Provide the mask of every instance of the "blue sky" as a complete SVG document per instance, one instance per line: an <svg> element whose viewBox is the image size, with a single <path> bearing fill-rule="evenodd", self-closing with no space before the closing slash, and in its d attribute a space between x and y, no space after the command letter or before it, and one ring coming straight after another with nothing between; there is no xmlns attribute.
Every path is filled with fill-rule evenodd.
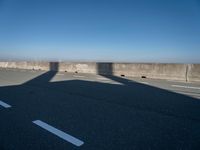
<svg viewBox="0 0 200 150"><path fill-rule="evenodd" d="M62 0L0 0L0 59L16 60L42 60L95 61L109 61L132 62L156 62L179 63L200 63L200 0Z"/></svg>

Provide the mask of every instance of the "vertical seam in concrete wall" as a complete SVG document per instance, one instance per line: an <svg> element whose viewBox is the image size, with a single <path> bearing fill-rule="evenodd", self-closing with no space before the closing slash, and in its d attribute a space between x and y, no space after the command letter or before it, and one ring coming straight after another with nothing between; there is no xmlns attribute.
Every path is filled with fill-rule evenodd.
<svg viewBox="0 0 200 150"><path fill-rule="evenodd" d="M188 82L188 70L189 64L187 64L186 67L186 75L185 73L186 82Z"/></svg>

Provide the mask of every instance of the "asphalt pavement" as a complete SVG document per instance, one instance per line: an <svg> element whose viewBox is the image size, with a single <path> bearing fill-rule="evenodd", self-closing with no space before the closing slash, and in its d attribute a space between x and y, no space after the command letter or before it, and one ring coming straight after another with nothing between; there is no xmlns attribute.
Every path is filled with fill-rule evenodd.
<svg viewBox="0 0 200 150"><path fill-rule="evenodd" d="M48 71L50 72L31 70L5 69L0 69L0 150L42 150L46 149L51 150L75 149L86 150L166 150L200 150L200 83L194 83L165 80L149 79L101 75Z"/></svg>

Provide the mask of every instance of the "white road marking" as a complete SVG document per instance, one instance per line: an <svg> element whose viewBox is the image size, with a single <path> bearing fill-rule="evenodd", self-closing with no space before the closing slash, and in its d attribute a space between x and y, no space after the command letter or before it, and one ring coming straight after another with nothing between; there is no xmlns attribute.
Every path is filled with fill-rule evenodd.
<svg viewBox="0 0 200 150"><path fill-rule="evenodd" d="M195 87L187 86L175 85L170 85L173 87L185 88L194 89L200 89L200 87Z"/></svg>
<svg viewBox="0 0 200 150"><path fill-rule="evenodd" d="M147 82L138 82L144 84L150 84Z"/></svg>
<svg viewBox="0 0 200 150"><path fill-rule="evenodd" d="M0 101L0 105L6 108L10 108L11 106L8 104L2 101Z"/></svg>
<svg viewBox="0 0 200 150"><path fill-rule="evenodd" d="M82 78L85 76L81 76L75 75L72 77L77 77L80 78L78 77Z"/></svg>
<svg viewBox="0 0 200 150"><path fill-rule="evenodd" d="M100 78L102 77L96 79L103 80L109 80L111 79L104 78Z"/></svg>
<svg viewBox="0 0 200 150"><path fill-rule="evenodd" d="M173 82L186 83L192 83L188 81L187 82L183 80L167 80L165 81Z"/></svg>
<svg viewBox="0 0 200 150"><path fill-rule="evenodd" d="M74 145L78 147L84 144L84 142L64 132L55 128L52 126L51 126L44 122L40 120L36 120L34 121L33 122L33 123L50 132L55 135L56 135L61 138L68 142L69 142Z"/></svg>

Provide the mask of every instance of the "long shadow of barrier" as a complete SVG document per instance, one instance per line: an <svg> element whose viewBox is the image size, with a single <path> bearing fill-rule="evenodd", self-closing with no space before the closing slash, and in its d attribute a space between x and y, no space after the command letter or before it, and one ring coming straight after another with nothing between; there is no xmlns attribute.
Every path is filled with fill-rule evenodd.
<svg viewBox="0 0 200 150"><path fill-rule="evenodd" d="M44 139L40 137L41 132L30 125L30 120L39 119L58 126L63 130L73 134L86 142L80 149L118 149L122 150L145 149L163 150L182 149L200 149L200 101L194 98L172 92L147 85L145 85L112 75L112 64L97 64L98 73L109 79L122 83L122 85L105 83L101 83L96 81L76 80L49 82L55 75L59 68L59 63L50 63L50 71L47 72L19 86L12 86L0 87L0 91L1 97L8 100L15 108L11 114L16 118L22 119L14 119L13 123L9 118L5 111L1 117L5 121L0 124L0 138L2 149L11 148L10 144L15 145L16 149L39 149L38 145L42 145L42 149L61 149L68 148L73 149L74 147L69 144L63 143L47 134L45 135L51 143L46 143ZM37 141L37 144L33 144L30 148L31 140ZM23 132L29 135L27 139L23 139L27 136ZM25 130L28 126L29 130ZM20 141L22 139L27 142Z"/></svg>
<svg viewBox="0 0 200 150"><path fill-rule="evenodd" d="M127 106L136 106L141 109L145 108L145 110L151 110L156 111L154 110L159 110L160 113L166 113L166 115L174 115L183 116L189 112L185 111L188 110L188 106L190 106L190 104L198 104L192 106L194 107L190 107L190 111L193 111L193 108L200 108L199 105L199 101L194 98L189 97L184 95L172 92L162 89L143 84L136 82L134 82L125 78L118 77L113 75L113 67L111 63L105 64L107 63L97 63L97 68L103 68L103 66L108 66L112 70L108 71L102 72L103 69L100 70L102 71L98 71L99 75L112 80L120 83L124 85L122 86L121 86L120 90L115 91L117 96L118 95L122 98L121 94L131 101L122 100L121 98L121 102L123 101L124 104L127 104ZM196 119L199 118L195 115L199 115L200 111L196 110L199 112L194 113L192 118L190 119ZM190 99L194 102L190 103L191 101L188 99ZM197 118L193 117L196 116ZM134 97L134 101L132 99L133 99Z"/></svg>
<svg viewBox="0 0 200 150"><path fill-rule="evenodd" d="M47 83L55 76L59 69L59 63L57 62L50 62L49 65L49 71L44 73L44 74L41 75L31 80L26 82L27 83L23 83L26 85L29 84L29 85L37 83L41 84L45 84Z"/></svg>

